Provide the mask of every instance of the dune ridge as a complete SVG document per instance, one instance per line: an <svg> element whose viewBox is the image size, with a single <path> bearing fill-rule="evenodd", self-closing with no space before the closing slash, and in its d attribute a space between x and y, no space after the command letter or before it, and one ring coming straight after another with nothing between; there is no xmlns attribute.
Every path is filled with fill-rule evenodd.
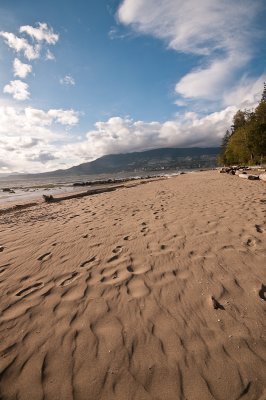
<svg viewBox="0 0 266 400"><path fill-rule="evenodd" d="M0 381L0 398L4 400L15 399L128 400L266 400L266 368L265 323L266 289L265 268L266 262L265 187L261 182L242 180L213 171L178 176L133 187L54 204L44 203L31 208L7 213L0 216Z"/></svg>

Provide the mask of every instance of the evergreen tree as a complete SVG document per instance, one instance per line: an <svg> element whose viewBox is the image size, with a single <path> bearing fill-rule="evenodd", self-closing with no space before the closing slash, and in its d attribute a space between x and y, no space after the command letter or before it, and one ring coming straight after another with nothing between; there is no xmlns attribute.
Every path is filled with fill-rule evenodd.
<svg viewBox="0 0 266 400"><path fill-rule="evenodd" d="M266 84L264 81L264 90L263 90L261 102L265 102L266 104Z"/></svg>
<svg viewBox="0 0 266 400"><path fill-rule="evenodd" d="M231 134L229 130L227 130L222 140L221 148L221 152L219 157L219 161L221 164L225 164L227 163L226 156L226 151L229 141Z"/></svg>
<svg viewBox="0 0 266 400"><path fill-rule="evenodd" d="M256 164L266 162L266 85L265 82L261 100L254 111L247 110L241 111L239 109L233 118L232 133L227 131L223 139L221 147L221 153L219 159L220 163L228 165L243 163Z"/></svg>
<svg viewBox="0 0 266 400"><path fill-rule="evenodd" d="M233 118L233 124L231 128L232 128L232 134L234 134L238 128L239 128L243 127L246 123L246 112L240 110L239 109Z"/></svg>

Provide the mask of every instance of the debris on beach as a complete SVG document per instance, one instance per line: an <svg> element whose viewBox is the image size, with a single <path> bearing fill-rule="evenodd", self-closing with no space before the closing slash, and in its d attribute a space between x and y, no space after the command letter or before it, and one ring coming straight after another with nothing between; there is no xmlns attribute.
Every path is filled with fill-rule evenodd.
<svg viewBox="0 0 266 400"><path fill-rule="evenodd" d="M225 309L223 305L222 305L216 300L214 296L211 296L211 297L213 308L217 310L217 309L221 309L223 310Z"/></svg>
<svg viewBox="0 0 266 400"><path fill-rule="evenodd" d="M247 173L247 171L254 171L254 169L250 167L236 166L232 166L230 167L224 167L220 168L219 172L222 173L226 173L230 175L235 175L243 179L254 180L259 180L266 181L266 173L258 174L251 173Z"/></svg>

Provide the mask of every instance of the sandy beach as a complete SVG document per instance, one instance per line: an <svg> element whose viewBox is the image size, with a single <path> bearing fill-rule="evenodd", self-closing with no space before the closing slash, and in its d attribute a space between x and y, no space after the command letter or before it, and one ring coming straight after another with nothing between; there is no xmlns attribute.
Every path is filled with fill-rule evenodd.
<svg viewBox="0 0 266 400"><path fill-rule="evenodd" d="M265 225L266 187L264 182L247 180L214 171L207 171L182 175L84 198L49 204L44 202L30 208L0 214L0 400L239 400L266 400L266 285L266 229Z"/></svg>

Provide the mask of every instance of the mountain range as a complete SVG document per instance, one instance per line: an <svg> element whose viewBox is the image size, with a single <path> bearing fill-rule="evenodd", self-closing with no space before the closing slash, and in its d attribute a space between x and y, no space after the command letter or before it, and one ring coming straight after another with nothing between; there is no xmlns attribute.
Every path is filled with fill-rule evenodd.
<svg viewBox="0 0 266 400"><path fill-rule="evenodd" d="M217 157L220 151L219 147L204 148L195 147L191 148L164 148L130 153L105 155L93 161L80 164L64 170L61 169L49 172L36 174L28 174L25 176L54 176L79 175L84 175L108 173L128 172L137 171L157 171L175 169L185 169L208 168L215 167L217 164Z"/></svg>

